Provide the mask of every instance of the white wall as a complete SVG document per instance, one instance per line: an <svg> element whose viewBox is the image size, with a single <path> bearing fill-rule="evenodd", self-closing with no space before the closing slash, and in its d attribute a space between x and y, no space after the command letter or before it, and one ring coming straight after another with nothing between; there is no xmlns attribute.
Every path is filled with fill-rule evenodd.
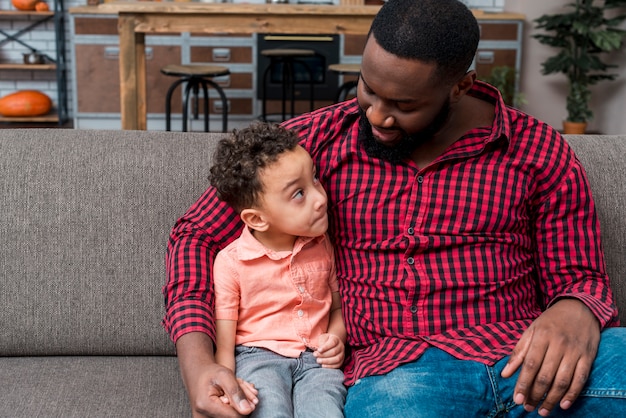
<svg viewBox="0 0 626 418"><path fill-rule="evenodd" d="M524 111L560 129L562 121L566 115L565 98L567 91L567 86L565 76L559 74L547 76L541 75L541 63L555 53L554 49L541 44L535 39L530 36L537 32L533 20L542 15L556 13L565 10L564 6L574 0L506 0L505 11L525 14L526 18L524 31L522 67L520 83L520 90L524 95L528 103L521 107ZM613 70L619 75L615 81L606 81L592 87L592 109L594 113L594 119L590 122L588 130L609 134L621 134L626 133L626 46L611 56L607 61L619 66Z"/></svg>

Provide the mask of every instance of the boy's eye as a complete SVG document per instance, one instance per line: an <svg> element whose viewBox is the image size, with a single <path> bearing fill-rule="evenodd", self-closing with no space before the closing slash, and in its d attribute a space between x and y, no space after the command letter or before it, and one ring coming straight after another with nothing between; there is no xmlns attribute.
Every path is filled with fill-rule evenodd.
<svg viewBox="0 0 626 418"><path fill-rule="evenodd" d="M299 190L295 192L293 197L296 198L301 198L303 196L303 192L302 190Z"/></svg>

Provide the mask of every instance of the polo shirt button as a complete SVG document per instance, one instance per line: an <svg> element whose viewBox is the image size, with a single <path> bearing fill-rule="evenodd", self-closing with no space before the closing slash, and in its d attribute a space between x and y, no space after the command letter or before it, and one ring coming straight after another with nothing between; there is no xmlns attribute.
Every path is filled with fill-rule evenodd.
<svg viewBox="0 0 626 418"><path fill-rule="evenodd" d="M423 183L424 179L424 177L420 175L420 176L417 177L418 184L419 182L420 184Z"/></svg>
<svg viewBox="0 0 626 418"><path fill-rule="evenodd" d="M407 231L409 235L413 235L414 233L414 229L413 227L409 227Z"/></svg>
<svg viewBox="0 0 626 418"><path fill-rule="evenodd" d="M302 310L298 310L298 315L299 317L303 317L304 316L304 312Z"/></svg>
<svg viewBox="0 0 626 418"><path fill-rule="evenodd" d="M410 308L410 310L414 315L417 311L417 307L414 305L413 304Z"/></svg>
<svg viewBox="0 0 626 418"><path fill-rule="evenodd" d="M407 257L407 262L409 265L413 265L415 261L413 257L409 257L408 259Z"/></svg>

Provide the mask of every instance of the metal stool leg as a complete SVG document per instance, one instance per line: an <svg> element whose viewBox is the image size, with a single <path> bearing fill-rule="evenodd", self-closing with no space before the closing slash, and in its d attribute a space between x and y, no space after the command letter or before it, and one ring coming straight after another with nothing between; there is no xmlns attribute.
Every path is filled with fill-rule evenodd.
<svg viewBox="0 0 626 418"><path fill-rule="evenodd" d="M197 84L202 87L203 95L203 106L204 128L204 132L209 132L209 97L207 83L208 80L203 78L197 78ZM196 108L198 105L198 98L196 98ZM198 90L200 88L196 87Z"/></svg>
<svg viewBox="0 0 626 418"><path fill-rule="evenodd" d="M348 93L354 88L357 86L358 82L356 81L348 81L343 84L340 87L337 94L336 99L336 103L343 101L347 98Z"/></svg>
<svg viewBox="0 0 626 418"><path fill-rule="evenodd" d="M222 88L216 83L212 80L204 80L215 89L219 95L221 99L222 103L222 132L227 132L228 116L228 103L224 92Z"/></svg>
<svg viewBox="0 0 626 418"><path fill-rule="evenodd" d="M284 59L282 62L282 95L281 99L282 121L286 120L286 103L287 91L290 90L292 99L291 103L293 106L293 83L291 83L291 71L292 73L291 61L288 59Z"/></svg>
<svg viewBox="0 0 626 418"><path fill-rule="evenodd" d="M179 79L172 83L167 92L166 97L165 109L166 119L166 131L171 131L171 98L173 93L178 86L184 82L184 79Z"/></svg>
<svg viewBox="0 0 626 418"><path fill-rule="evenodd" d="M182 131L187 133L187 125L189 100L190 92L193 88L195 81L188 78L187 80L186 78L187 84L184 91L183 105L182 110L183 115L182 126Z"/></svg>
<svg viewBox="0 0 626 418"><path fill-rule="evenodd" d="M270 61L270 65L265 69L263 76L263 82L261 87L262 89L262 121L266 122L267 120L267 87L268 79L270 72L272 68L272 64Z"/></svg>
<svg viewBox="0 0 626 418"><path fill-rule="evenodd" d="M310 111L314 111L314 76L313 72L310 67L307 63L301 60L294 61L302 65L305 69L308 75L309 79L309 91L310 99L309 97L310 107Z"/></svg>

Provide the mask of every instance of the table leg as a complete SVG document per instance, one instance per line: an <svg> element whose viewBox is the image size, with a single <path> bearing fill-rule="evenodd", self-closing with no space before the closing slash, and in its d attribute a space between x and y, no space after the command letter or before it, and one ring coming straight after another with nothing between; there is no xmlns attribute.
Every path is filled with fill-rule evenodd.
<svg viewBox="0 0 626 418"><path fill-rule="evenodd" d="M119 58L120 72L121 114L122 129L129 130L146 130L147 126L146 115L146 72L145 49L145 34L135 32L135 21L134 16L119 15L118 26L120 49L120 54Z"/></svg>

